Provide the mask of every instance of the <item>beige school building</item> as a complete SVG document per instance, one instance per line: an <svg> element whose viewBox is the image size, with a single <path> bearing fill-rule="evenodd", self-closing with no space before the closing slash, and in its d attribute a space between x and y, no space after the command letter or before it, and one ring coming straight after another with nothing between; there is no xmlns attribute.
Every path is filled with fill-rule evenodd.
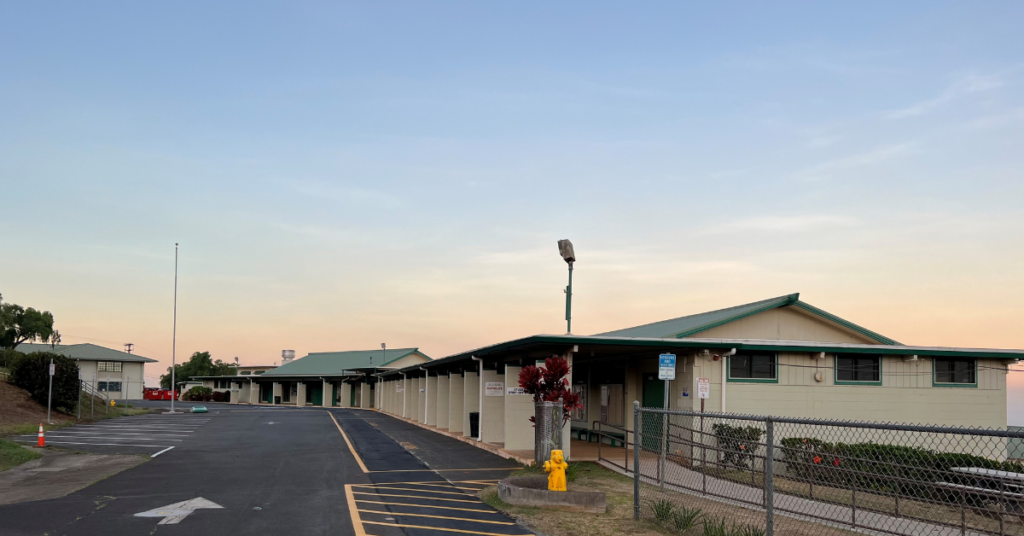
<svg viewBox="0 0 1024 536"><path fill-rule="evenodd" d="M595 428L633 440L633 400L647 407L663 407L665 383L658 379L658 355L676 354L676 379L668 384L670 409L699 410L698 378L710 380L710 396L704 401L706 411L812 418L1006 428L1006 378L1009 365L1024 357L1023 350L955 348L906 345L801 301L795 294L590 336L562 335L536 335L351 379L353 388L372 393L372 406L385 412L511 455L528 458L532 455L534 436L529 418L534 412L533 398L517 389L520 369L556 355L565 357L573 367L569 382L585 403L563 430L563 447L571 458L573 445L582 449Z"/></svg>
<svg viewBox="0 0 1024 536"><path fill-rule="evenodd" d="M22 343L15 349L21 353L48 352L63 355L77 362L86 390L94 390L114 400L134 400L143 398L144 376L144 367L146 363L154 363L158 361L136 354L124 352L88 343L68 345L55 345Z"/></svg>

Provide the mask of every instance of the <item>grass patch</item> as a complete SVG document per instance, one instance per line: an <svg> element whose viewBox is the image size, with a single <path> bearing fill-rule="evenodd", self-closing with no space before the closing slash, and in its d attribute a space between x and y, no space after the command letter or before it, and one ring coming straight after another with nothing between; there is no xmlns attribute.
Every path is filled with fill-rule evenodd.
<svg viewBox="0 0 1024 536"><path fill-rule="evenodd" d="M727 536L763 536L764 512L690 495L661 489L644 484L642 493L641 520L634 520L633 479L589 462L577 463L576 478L568 489L605 492L608 511L604 514L561 511L511 505L499 500L496 487L489 487L480 492L479 497L490 506L505 513L536 532L552 536L617 536L621 535L644 536L698 536L723 534ZM855 533L814 523L776 515L776 533L791 536L847 536ZM516 472L514 476L544 474L542 469L528 467Z"/></svg>
<svg viewBox="0 0 1024 536"><path fill-rule="evenodd" d="M0 439L0 473L27 462L41 457L40 454L27 449L16 443L6 440Z"/></svg>

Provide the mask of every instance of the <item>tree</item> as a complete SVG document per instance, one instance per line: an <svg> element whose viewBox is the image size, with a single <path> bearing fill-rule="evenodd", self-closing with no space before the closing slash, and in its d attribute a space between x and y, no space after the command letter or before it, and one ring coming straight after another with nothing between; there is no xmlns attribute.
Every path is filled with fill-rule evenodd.
<svg viewBox="0 0 1024 536"><path fill-rule="evenodd" d="M0 347L12 349L25 342L39 341L44 343L50 341L56 332L53 328L54 319L52 314L47 311L39 311L31 307L27 308L11 303L3 303L0 294Z"/></svg>
<svg viewBox="0 0 1024 536"><path fill-rule="evenodd" d="M174 366L175 381L180 382L187 381L197 376L233 376L235 369L233 364L225 363L220 360L213 360L209 352L194 352L187 362ZM167 367L167 374L162 375L160 381L161 387L167 389L171 388L171 367Z"/></svg>
<svg viewBox="0 0 1024 536"><path fill-rule="evenodd" d="M523 368L519 376L519 384L527 393L533 395L535 403L542 401L557 402L561 399L563 407L563 420L562 425L569 421L572 411L582 409L580 395L571 391L567 377L571 368L563 357L554 356L546 359L543 369L530 365ZM535 417L530 417L531 422L535 422Z"/></svg>

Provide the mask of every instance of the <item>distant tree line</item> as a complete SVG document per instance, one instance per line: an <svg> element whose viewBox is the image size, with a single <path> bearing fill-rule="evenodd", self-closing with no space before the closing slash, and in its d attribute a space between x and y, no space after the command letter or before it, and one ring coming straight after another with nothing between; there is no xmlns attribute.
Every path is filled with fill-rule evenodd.
<svg viewBox="0 0 1024 536"><path fill-rule="evenodd" d="M194 352L188 361L174 367L175 381L180 382L188 381L197 376L234 376L237 368L234 364L212 359L210 352ZM161 388L169 389L171 385L171 367L167 367L167 373L161 376L160 382Z"/></svg>

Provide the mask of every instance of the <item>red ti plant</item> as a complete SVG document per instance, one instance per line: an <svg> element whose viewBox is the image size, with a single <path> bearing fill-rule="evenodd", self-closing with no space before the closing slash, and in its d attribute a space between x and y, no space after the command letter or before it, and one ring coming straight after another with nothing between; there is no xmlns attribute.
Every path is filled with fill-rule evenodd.
<svg viewBox="0 0 1024 536"><path fill-rule="evenodd" d="M563 407L562 413L563 419L562 426L570 420L572 411L582 409L579 395L571 391L567 377L571 368L565 359L559 356L553 356L545 360L545 364L543 369L530 365L523 368L519 376L519 384L527 393L533 395L534 403L544 401L557 402L561 400ZM531 417L530 421L535 423L535 417Z"/></svg>

